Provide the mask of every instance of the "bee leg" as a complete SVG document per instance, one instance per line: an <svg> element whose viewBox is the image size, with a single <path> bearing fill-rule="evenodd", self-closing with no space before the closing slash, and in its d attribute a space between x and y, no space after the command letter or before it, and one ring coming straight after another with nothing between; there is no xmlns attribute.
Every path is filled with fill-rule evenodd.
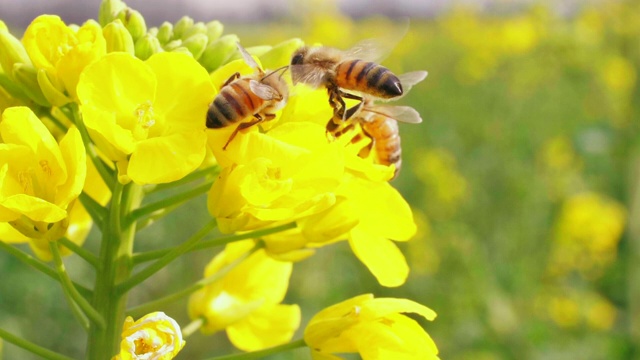
<svg viewBox="0 0 640 360"><path fill-rule="evenodd" d="M262 116L259 114L254 114L254 117L256 119L252 121L239 124L229 138L227 142L223 148L225 151L227 147L239 131L246 129L259 123L264 121L268 121L273 119L275 118L275 114L265 114Z"/></svg>
<svg viewBox="0 0 640 360"><path fill-rule="evenodd" d="M223 87L228 85L232 82L240 77L240 73L238 72L234 73L222 86Z"/></svg>
<svg viewBox="0 0 640 360"><path fill-rule="evenodd" d="M343 111L342 116L343 121L352 117L362 108L364 101L363 97L348 93L339 91L339 95L343 105L343 109L346 108L346 104L344 102L343 98L360 101L357 104L350 108L345 111Z"/></svg>
<svg viewBox="0 0 640 360"><path fill-rule="evenodd" d="M371 140L369 144L361 149L358 154L358 156L364 159L366 159L369 155L375 143L375 141L374 137L369 134L364 127L361 127L363 134ZM362 135L358 135L352 139L352 143L356 143L362 139Z"/></svg>

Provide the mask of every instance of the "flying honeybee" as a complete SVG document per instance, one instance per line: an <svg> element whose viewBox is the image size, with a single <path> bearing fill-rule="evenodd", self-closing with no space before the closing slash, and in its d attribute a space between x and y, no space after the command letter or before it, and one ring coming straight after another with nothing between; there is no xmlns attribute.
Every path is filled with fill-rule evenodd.
<svg viewBox="0 0 640 360"><path fill-rule="evenodd" d="M329 47L302 47L293 54L291 61L291 69L293 84L301 82L314 87L324 86L328 89L330 105L334 108L333 123L340 119L345 120L355 114L363 101L363 97L343 90L359 92L367 96L382 99L392 99L403 95L406 90L402 88L405 82L416 83L426 77L426 72L415 72L397 76L385 67L376 63L373 59L380 57L377 44L369 39L368 41L364 41L347 51L343 51ZM344 99L358 100L359 104L347 110ZM327 124L327 130L331 132L332 124Z"/></svg>
<svg viewBox="0 0 640 360"><path fill-rule="evenodd" d="M275 112L284 106L288 97L288 86L281 74L289 67L287 66L265 73L244 48L238 43L238 48L244 61L256 71L253 75L241 77L239 73L235 73L226 81L208 109L206 123L207 128L217 129L239 123L223 147L224 151L239 131L260 123L275 118ZM247 118L252 120L244 122Z"/></svg>
<svg viewBox="0 0 640 360"><path fill-rule="evenodd" d="M415 109L407 106L390 106L374 104L371 99L365 99L362 107L355 115L344 122L334 130L333 135L338 138L359 125L362 132L357 134L351 139L351 143L356 144L360 142L364 137L368 137L371 141L359 151L358 156L366 159L373 148L375 155L375 162L386 166L395 165L395 170L393 178L396 178L400 170L402 161L401 156L401 139L399 133L398 122L417 124L422 122L420 115Z"/></svg>

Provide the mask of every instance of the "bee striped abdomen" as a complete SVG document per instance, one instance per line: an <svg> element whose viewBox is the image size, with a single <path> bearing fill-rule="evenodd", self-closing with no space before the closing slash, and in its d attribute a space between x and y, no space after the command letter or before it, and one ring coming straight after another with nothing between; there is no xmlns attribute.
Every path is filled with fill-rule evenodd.
<svg viewBox="0 0 640 360"><path fill-rule="evenodd" d="M400 81L389 69L376 63L359 60L349 60L339 64L336 69L336 83L341 87L345 89L358 91L378 97L383 98L392 98L403 94L403 90Z"/></svg>
<svg viewBox="0 0 640 360"><path fill-rule="evenodd" d="M254 114L258 108L263 102L263 100L254 95L250 90L248 81L240 80L242 81L235 81L228 85L222 88L220 93L216 97L210 106L207 115L206 126L209 128L222 128L242 120Z"/></svg>
<svg viewBox="0 0 640 360"><path fill-rule="evenodd" d="M377 116L371 121L362 123L364 130L375 140L375 150L378 156L379 162L384 165L396 164L396 171L399 171L401 160L401 146L398 126L396 120L382 116Z"/></svg>

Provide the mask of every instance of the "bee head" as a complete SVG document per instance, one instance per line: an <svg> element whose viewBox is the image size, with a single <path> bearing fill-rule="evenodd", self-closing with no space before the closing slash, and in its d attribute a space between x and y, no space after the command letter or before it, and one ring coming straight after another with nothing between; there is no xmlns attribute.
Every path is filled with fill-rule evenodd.
<svg viewBox="0 0 640 360"><path fill-rule="evenodd" d="M299 49L293 54L291 61L291 65L302 65L306 54L307 54L308 50L308 48L307 47L303 47Z"/></svg>

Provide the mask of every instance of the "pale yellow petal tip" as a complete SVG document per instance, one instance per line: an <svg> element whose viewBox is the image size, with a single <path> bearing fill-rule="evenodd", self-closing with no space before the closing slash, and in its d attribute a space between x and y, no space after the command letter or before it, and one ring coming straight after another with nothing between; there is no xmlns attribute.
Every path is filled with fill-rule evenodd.
<svg viewBox="0 0 640 360"><path fill-rule="evenodd" d="M123 360L132 359L154 359L169 360L174 358L185 345L180 328L176 321L162 312L155 312L146 315L136 321L128 316L123 325L122 339L120 349L120 353L114 358Z"/></svg>

